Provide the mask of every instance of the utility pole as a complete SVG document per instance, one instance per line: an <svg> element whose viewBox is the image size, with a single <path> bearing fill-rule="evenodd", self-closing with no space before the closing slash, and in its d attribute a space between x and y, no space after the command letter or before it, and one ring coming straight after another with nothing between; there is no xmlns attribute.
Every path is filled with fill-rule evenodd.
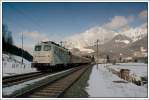
<svg viewBox="0 0 150 100"><path fill-rule="evenodd" d="M61 47L63 43L61 40L60 43Z"/></svg>
<svg viewBox="0 0 150 100"><path fill-rule="evenodd" d="M97 51L96 49L97 53L96 56L97 54L97 66L98 64L99 52L98 53L99 47L98 49L99 41L100 40L96 40L96 45Z"/></svg>
<svg viewBox="0 0 150 100"><path fill-rule="evenodd" d="M23 32L22 34L22 65L23 63Z"/></svg>
<svg viewBox="0 0 150 100"><path fill-rule="evenodd" d="M66 41L64 41L63 44L64 48L66 48L65 45L66 45Z"/></svg>

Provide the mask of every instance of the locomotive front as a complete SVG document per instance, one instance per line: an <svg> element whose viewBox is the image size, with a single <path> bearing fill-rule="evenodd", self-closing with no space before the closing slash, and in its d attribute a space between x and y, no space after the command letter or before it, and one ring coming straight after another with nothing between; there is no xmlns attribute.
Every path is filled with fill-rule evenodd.
<svg viewBox="0 0 150 100"><path fill-rule="evenodd" d="M33 61L32 66L33 67L37 68L37 70L47 70L48 66L49 68L52 62L52 60L53 56L52 58L51 44L47 42L47 43L42 42L42 43L35 45L33 57Z"/></svg>

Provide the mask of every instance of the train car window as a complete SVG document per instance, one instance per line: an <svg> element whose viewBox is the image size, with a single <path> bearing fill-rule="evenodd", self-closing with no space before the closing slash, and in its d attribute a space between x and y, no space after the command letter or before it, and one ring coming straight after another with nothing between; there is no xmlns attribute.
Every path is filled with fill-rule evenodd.
<svg viewBox="0 0 150 100"><path fill-rule="evenodd" d="M48 45L45 45L44 47L44 51L48 51L52 48Z"/></svg>
<svg viewBox="0 0 150 100"><path fill-rule="evenodd" d="M39 45L35 46L35 51L41 51L41 47L42 46Z"/></svg>

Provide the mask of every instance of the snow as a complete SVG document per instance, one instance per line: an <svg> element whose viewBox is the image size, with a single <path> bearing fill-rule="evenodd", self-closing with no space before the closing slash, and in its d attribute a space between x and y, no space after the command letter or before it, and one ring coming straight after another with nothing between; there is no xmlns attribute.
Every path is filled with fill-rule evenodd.
<svg viewBox="0 0 150 100"><path fill-rule="evenodd" d="M93 67L90 77L88 81L88 85L85 90L86 90L89 95L89 97L147 97L147 88L143 86L138 86L131 83L126 82L126 81L121 79L117 76L114 74L113 74L106 69L103 64L99 64L98 66L93 66ZM112 81L123 81L127 83L116 83Z"/></svg>
<svg viewBox="0 0 150 100"><path fill-rule="evenodd" d="M25 59L23 59L23 65L22 62L22 57L17 56L10 54L2 54L2 67L3 77L6 76L12 76L13 75L27 73L34 72L38 71L34 68L31 68L31 62L30 62Z"/></svg>
<svg viewBox="0 0 150 100"><path fill-rule="evenodd" d="M92 49L80 48L79 47L80 51L88 53L91 53L95 51Z"/></svg>
<svg viewBox="0 0 150 100"><path fill-rule="evenodd" d="M115 40L115 42L122 42L126 44L129 44L131 42L128 40Z"/></svg>
<svg viewBox="0 0 150 100"><path fill-rule="evenodd" d="M46 76L36 79L25 82L24 82L20 84L15 85L7 87L6 87L2 89L3 95L10 95L14 93L15 91L20 90L30 85L34 84L39 81L43 81L42 80L56 75L61 74L68 71L72 70L74 68L63 71L52 74Z"/></svg>
<svg viewBox="0 0 150 100"><path fill-rule="evenodd" d="M119 71L121 69L129 69L130 70L130 74L134 74L138 76L142 76L143 77L148 76L148 70L147 72L148 68L148 65L144 63L119 63L119 64L108 66Z"/></svg>

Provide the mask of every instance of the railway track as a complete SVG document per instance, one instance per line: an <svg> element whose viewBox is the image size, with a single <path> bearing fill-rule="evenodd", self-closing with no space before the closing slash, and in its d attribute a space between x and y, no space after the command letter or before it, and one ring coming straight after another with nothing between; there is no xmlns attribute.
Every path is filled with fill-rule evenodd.
<svg viewBox="0 0 150 100"><path fill-rule="evenodd" d="M60 97L76 80L80 78L80 76L92 65L83 65L85 66L77 67L65 73L62 74L64 75L55 76L54 75L55 79L49 79L45 82L43 82L45 81L41 82L40 86L38 83L39 86L34 87L36 88L28 89L27 91L11 96L14 98L18 98L16 97L23 98L53 98Z"/></svg>
<svg viewBox="0 0 150 100"><path fill-rule="evenodd" d="M29 73L17 75L5 77L2 78L2 83L3 85L1 86L6 87L14 85L27 81L41 77L46 75L49 73L36 72L32 72L34 73Z"/></svg>
<svg viewBox="0 0 150 100"><path fill-rule="evenodd" d="M85 71L88 67L82 67L84 68L80 68L76 70L72 73L68 75L67 76L60 79L54 82L49 84L44 87L39 89L39 90L33 92L32 94L28 95L27 96L27 97L32 98L50 98L48 97L52 98L59 97L63 94L65 90L69 88Z"/></svg>

